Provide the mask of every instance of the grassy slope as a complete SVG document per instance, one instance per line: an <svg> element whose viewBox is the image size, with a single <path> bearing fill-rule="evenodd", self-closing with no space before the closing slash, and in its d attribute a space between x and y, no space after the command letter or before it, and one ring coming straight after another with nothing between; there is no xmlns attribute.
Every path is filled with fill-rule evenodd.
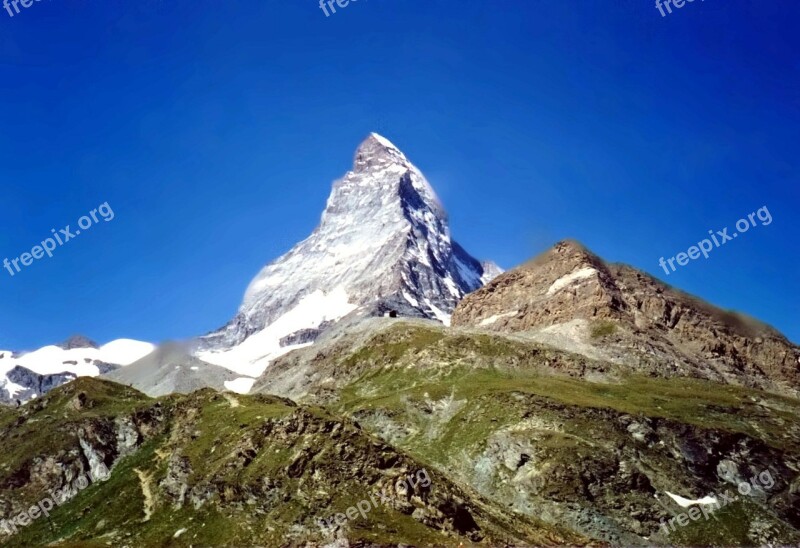
<svg viewBox="0 0 800 548"><path fill-rule="evenodd" d="M17 483L27 482L27 476L34 473L38 458L44 455L64 454L76 446L79 441L73 426L90 421L97 422L112 421L117 415L133 413L137 409L149 405L150 399L137 391L123 386L100 382L93 379L80 379L67 386L8 414L0 415L0 435L3 447L3 454L0 463L0 497L33 504L41 499L37 486L43 478L33 477L29 487L18 488ZM82 403L82 409L77 409L76 396L83 391L89 392L93 395Z"/></svg>
<svg viewBox="0 0 800 548"><path fill-rule="evenodd" d="M497 431L515 427L524 415L559 427L535 434L539 449L557 460L592 459L602 455L598 443L626 443L587 410L610 411L641 417L657 417L705 428L754 436L777 450L800 453L797 431L800 402L756 391L689 379L623 378L616 384L598 384L565 375L548 375L540 365L564 361L563 353L486 335L448 336L440 330L400 325L351 355L335 356L339 366L357 374L328 409L305 408L318 421L334 421L342 413L360 420L380 414L406 429L396 442L422 465L443 471L463 465L465 456L477 457ZM297 537L296 526L307 526L306 539L323 542L310 518L329 516L365 498L364 480L347 472L355 453L346 453L326 436L312 435L282 440L260 434L265 423L293 417L298 407L279 398L236 396L237 405L208 389L191 395L156 400L173 416L168 433L149 440L138 452L119 463L109 481L93 485L47 518L38 520L15 536L9 545L26 546L54 543L63 546L148 545L276 545ZM91 379L81 379L24 408L0 411L0 425L5 453L0 463L0 478L5 478L34 456L57 453L75 446L75 439L64 426L88 420L107 420L153 406L157 402L125 387ZM156 500L151 518L145 522L143 489L137 470L146 474L154 492L167 473L170 456L177 451L188 458L192 471L188 483L209 482L219 485L230 499L226 504L207 504L197 509L188 503L178 510L164 498ZM405 542L420 545L456 543L405 514L382 506L352 523L350 539L379 543ZM760 510L739 503L721 511L713 522L699 521L674 533L669 540L685 544L742 544L751 517ZM494 516L510 530L547 544L558 538L581 542L516 513ZM291 479L286 472L303 450L314 453L313 469ZM255 440L258 451L244 467L236 460L247 442ZM38 500L35 490L6 489L0 496ZM345 445L366 453L371 443L368 437L356 436ZM74 401L79 390L91 393L90 404L76 410ZM281 487L262 493L256 488L266 478L278 479ZM255 507L247 503L247 489L253 489L259 499ZM364 420L361 424L379 434L381 424ZM261 504L272 493L281 497L272 505ZM450 399L455 402L443 411L435 403ZM569 497L571 485L550 495ZM532 430L521 430L520 437L530 436Z"/></svg>
<svg viewBox="0 0 800 548"><path fill-rule="evenodd" d="M798 440L786 436L787 425L798 424L800 401L752 389L719 384L699 379L680 378L666 379L629 375L612 384L590 382L569 376L549 374L539 366L554 359L547 351L532 353L529 345L485 335L446 337L442 331L416 326L401 326L389 334L343 359L344 367L354 368L359 363L397 364L397 367L368 367L360 377L341 390L336 409L350 413L371 406L399 409L406 398L435 400L451 395L457 399L473 399L502 393L519 392L537 395L567 404L583 407L606 408L635 415L666 418L706 428L715 428L757 437L778 448L796 447ZM417 356L430 353L435 344L438 353L447 355L447 347L457 348L462 355L466 348L478 355L476 361L491 363L494 359L500 367L472 367L468 360L458 365L443 363L440 368L425 367L424 372L416 369ZM506 368L509 357L531 361ZM502 420L502 410L498 409L498 420Z"/></svg>
<svg viewBox="0 0 800 548"><path fill-rule="evenodd" d="M402 463L405 468L418 469L422 467L351 426L336 426L340 422L325 409L301 408L283 399L263 396L223 396L210 390L152 400L118 385L92 379L83 379L54 391L35 408L25 409L26 423L5 433L7 438L20 441L20 446L1 460L8 469L17 469L30 458L70 449L76 445L65 424L129 414L144 406L161 405L169 426L115 466L109 480L92 485L45 518L40 518L5 542L9 546L57 545L62 546L222 546L277 545L327 541L314 522L314 517L326 518L363 500L370 490L365 477L385 474ZM349 540L384 544L459 545L459 537L427 527L406 513L384 505L350 522ZM496 525L486 521L495 511L483 501L476 506L484 533L519 535L538 544L552 544L558 540L580 543L578 536L560 534L534 520L503 518L499 510ZM161 483L167 476L172 455L186 457L192 469L186 484L211 486L217 498L197 508L188 501L179 508L162 494ZM156 496L147 519L142 476ZM312 460L295 475L287 472L305 451ZM90 394L91 407L74 410L75 396L80 393ZM370 459L397 462L383 471L370 469ZM434 477L434 488L446 494L450 484L443 476ZM31 487L28 497L31 503L40 500L44 493ZM331 434L322 434L313 430L321 425L334 427ZM4 496L19 497L19 490L9 490ZM240 459L253 447L246 464Z"/></svg>
<svg viewBox="0 0 800 548"><path fill-rule="evenodd" d="M531 363L514 363L513 367L505 366L509 356L517 357L522 351L513 343L479 335L472 338L462 336L448 340L440 330L402 326L341 361L351 367L358 367L365 372L339 392L341 397L334 405L338 411L358 418L378 433L387 430L387 425L402 427L393 442L423 461L451 470L465 467L464 454L477 459L494 433L519 424L521 416L534 415L539 422L558 424L558 428L536 439L538 446L546 445L555 459L592 458L602 445L631 444L632 439L614 439L615 433L585 413L563 412L562 406L583 409L609 410L638 417L660 418L717 431L743 434L761 440L776 451L800 454L800 401L745 388L723 385L697 379L667 379L627 376L612 384L594 383L581 379L543 373L540 364L549 357L533 354ZM694 522L671 536L669 541L687 544L747 544L748 518L758 512L746 506L746 502L739 502L718 513L712 523ZM469 361L430 368L431 357L447 353L440 350L448 345L458 349L459 356L467 346L481 367L471 367ZM450 399L449 414L436 411L435 404ZM363 367L365 361L382 367ZM657 463L668 469L673 463ZM488 365L494 357L498 367ZM424 373L418 364L425 363Z"/></svg>

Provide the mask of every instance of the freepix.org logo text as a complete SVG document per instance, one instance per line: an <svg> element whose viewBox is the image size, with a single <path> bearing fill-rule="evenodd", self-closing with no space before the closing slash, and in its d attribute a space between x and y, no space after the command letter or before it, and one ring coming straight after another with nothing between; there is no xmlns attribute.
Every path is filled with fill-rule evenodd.
<svg viewBox="0 0 800 548"><path fill-rule="evenodd" d="M3 266L12 277L21 271L21 267L30 266L33 262L46 256L51 258L58 245L62 246L74 238L81 234L81 230L87 230L99 222L99 217L106 222L113 220L115 215L109 204L105 202L97 208L90 211L88 215L82 216L77 223L79 228L75 229L68 225L58 231L51 229L52 236L45 239L40 244L33 247L30 252L26 252L11 260L6 257L3 261Z"/></svg>

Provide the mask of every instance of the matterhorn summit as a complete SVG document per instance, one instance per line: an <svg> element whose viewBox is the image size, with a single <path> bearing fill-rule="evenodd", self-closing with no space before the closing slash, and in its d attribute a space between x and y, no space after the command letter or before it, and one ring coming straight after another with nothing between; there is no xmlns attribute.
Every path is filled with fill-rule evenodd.
<svg viewBox="0 0 800 548"><path fill-rule="evenodd" d="M309 237L263 269L250 283L237 315L223 328L202 338L197 356L203 360L249 376L260 375L270 361L294 348L309 344L323 331L337 321L351 314L367 316L399 315L435 319L447 324L454 307L466 294L478 289L501 271L496 265L477 261L451 239L447 215L431 186L422 174L394 144L372 132L356 151L352 170L334 184L319 225Z"/></svg>

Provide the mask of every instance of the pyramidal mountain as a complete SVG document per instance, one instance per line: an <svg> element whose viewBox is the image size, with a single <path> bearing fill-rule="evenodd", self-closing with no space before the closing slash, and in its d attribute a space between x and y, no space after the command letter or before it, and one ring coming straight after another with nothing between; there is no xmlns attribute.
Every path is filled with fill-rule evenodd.
<svg viewBox="0 0 800 548"><path fill-rule="evenodd" d="M503 271L494 263L482 263L471 256L451 238L447 215L433 189L424 176L394 144L372 132L356 151L352 170L334 184L320 223L310 236L263 269L250 283L237 315L221 329L201 338L196 357L251 377L260 375L271 360L293 349L313 342L320 333L337 321L349 315L366 316L392 315L433 319L448 325L454 307L467 294L479 288Z"/></svg>
<svg viewBox="0 0 800 548"><path fill-rule="evenodd" d="M223 328L187 345L116 341L100 347L82 336L25 355L0 351L0 392L33 399L18 407L0 409L0 490L0 543L4 546L252 546L800 546L800 347L761 322L716 307L629 266L607 262L576 242L563 241L529 262L504 273L471 257L451 239L446 214L427 181L397 148L374 133L357 149L353 169L335 183L318 228L305 240L265 268L251 282L237 316ZM74 493L80 476L92 478L90 487L37 520L30 505L56 491Z"/></svg>

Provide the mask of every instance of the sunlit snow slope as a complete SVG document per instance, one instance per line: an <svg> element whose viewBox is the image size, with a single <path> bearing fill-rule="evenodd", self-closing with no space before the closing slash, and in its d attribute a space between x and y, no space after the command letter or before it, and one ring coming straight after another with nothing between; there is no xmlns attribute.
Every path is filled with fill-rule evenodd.
<svg viewBox="0 0 800 548"><path fill-rule="evenodd" d="M0 401L26 400L35 397L48 389L79 376L97 376L111 368L128 365L152 352L156 347L150 343L127 339L119 339L99 347L80 336L59 345L50 345L31 352L14 354L14 352L0 350Z"/></svg>
<svg viewBox="0 0 800 548"><path fill-rule="evenodd" d="M428 181L397 147L374 132L357 149L352 170L334 185L319 225L308 238L262 270L251 283L236 317L220 330L202 338L197 356L201 359L251 377L260 376L271 360L292 349L311 343L322 330L349 314L382 315L391 313L435 319L447 323L454 307L464 295L480 287L501 271L496 265L475 260L451 239L447 216Z"/></svg>

